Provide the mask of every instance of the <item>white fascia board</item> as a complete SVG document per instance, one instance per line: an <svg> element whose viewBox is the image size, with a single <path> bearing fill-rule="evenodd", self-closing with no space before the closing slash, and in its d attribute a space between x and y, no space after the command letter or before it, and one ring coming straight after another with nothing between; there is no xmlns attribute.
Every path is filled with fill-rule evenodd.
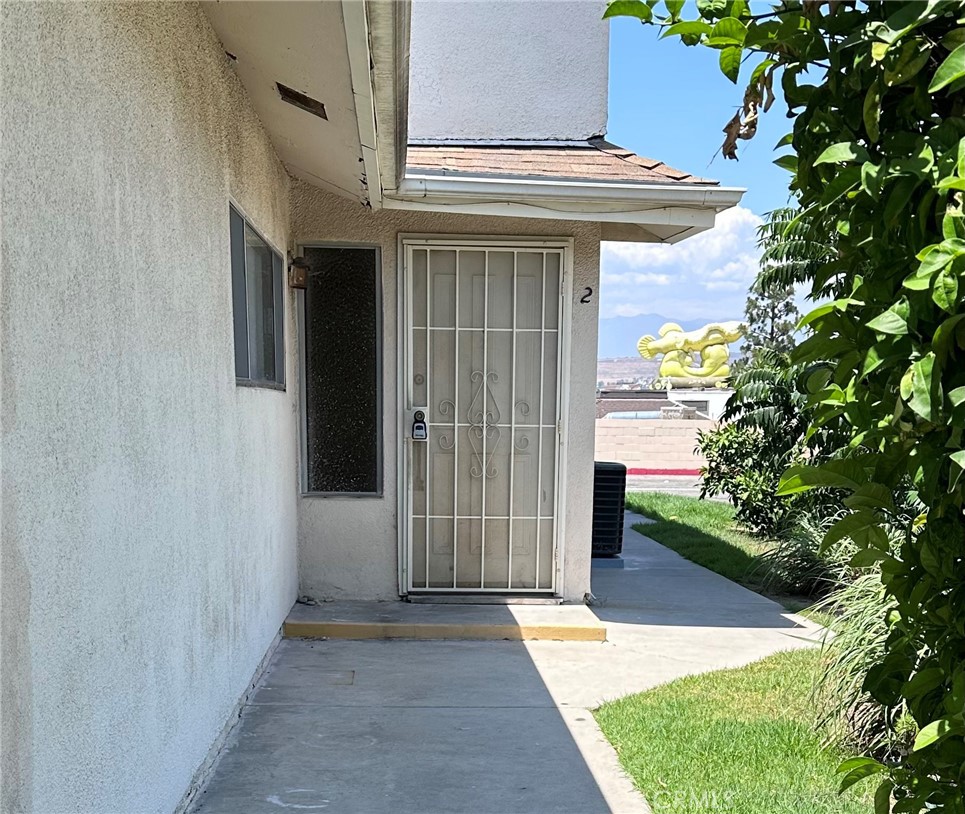
<svg viewBox="0 0 965 814"><path fill-rule="evenodd" d="M695 227L699 231L713 226L716 213L737 204L744 193L743 189L712 186L643 184L535 179L460 177L409 174L403 181L397 195L383 200L384 208L541 218Z"/></svg>
<svg viewBox="0 0 965 814"><path fill-rule="evenodd" d="M377 149L377 131L373 79L371 71L372 59L369 42L369 34L365 3L360 0L341 0L343 23L345 31L353 96L369 201L374 210L382 207L382 182Z"/></svg>

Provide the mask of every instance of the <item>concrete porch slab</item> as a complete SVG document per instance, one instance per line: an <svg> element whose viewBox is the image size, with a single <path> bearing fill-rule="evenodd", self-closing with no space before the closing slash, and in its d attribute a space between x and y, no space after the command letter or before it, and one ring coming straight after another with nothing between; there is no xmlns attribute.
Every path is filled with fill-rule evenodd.
<svg viewBox="0 0 965 814"><path fill-rule="evenodd" d="M336 601L312 605L295 604L284 625L285 638L372 639L405 639L428 640L449 639L483 641L492 640L541 640L599 642L606 640L606 627L590 609L583 605L461 605L415 604L403 602Z"/></svg>

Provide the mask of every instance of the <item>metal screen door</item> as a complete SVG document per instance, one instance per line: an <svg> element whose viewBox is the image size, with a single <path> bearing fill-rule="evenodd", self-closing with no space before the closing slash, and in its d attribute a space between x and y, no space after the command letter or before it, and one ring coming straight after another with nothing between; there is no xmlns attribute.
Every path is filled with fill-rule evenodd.
<svg viewBox="0 0 965 814"><path fill-rule="evenodd" d="M455 592L551 592L555 589L560 441L560 399L563 248L432 244L426 241L406 244L405 357L405 438L406 510L405 581L410 591ZM425 413L427 440L413 440L410 423L417 410Z"/></svg>

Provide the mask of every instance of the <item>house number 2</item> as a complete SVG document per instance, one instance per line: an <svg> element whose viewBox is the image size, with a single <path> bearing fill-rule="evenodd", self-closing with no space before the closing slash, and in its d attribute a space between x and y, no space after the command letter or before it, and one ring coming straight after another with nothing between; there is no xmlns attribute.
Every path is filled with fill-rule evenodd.
<svg viewBox="0 0 965 814"><path fill-rule="evenodd" d="M593 293L593 289L589 287L584 288L585 294L580 298L580 303L586 304L590 302Z"/></svg>

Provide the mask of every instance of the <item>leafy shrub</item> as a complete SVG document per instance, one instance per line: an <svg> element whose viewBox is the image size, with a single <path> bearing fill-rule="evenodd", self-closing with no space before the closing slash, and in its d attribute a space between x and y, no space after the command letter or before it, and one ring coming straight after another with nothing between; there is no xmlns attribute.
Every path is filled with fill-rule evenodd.
<svg viewBox="0 0 965 814"><path fill-rule="evenodd" d="M760 431L731 424L726 424L712 431L698 433L698 446L707 464L702 469L701 497L727 495L735 509L735 517L742 526L758 533L775 536L788 520L789 501L775 494L783 468L771 466L756 457L761 446Z"/></svg>
<svg viewBox="0 0 965 814"><path fill-rule="evenodd" d="M862 686L887 709L906 707L920 729L912 749L893 761L880 762L866 755L843 764L842 788L872 776L877 778L876 811L965 813L965 492L960 483L965 467L965 332L965 195L965 7L960 0L894 0L890 2L776 2L764 13L744 1L696 0L696 20L682 0L664 0L663 5L616 0L606 14L625 14L662 26L685 43L718 49L721 69L736 84L746 55L756 54L741 108L725 128L724 157L736 158L737 140L755 135L759 115L773 103L775 74L794 127L777 162L792 172L790 188L800 208L799 233L835 247L827 261L802 272L814 295L830 291L833 297L805 317L809 336L794 353L796 363L832 360L834 374L813 391L812 428L834 428L848 435L845 457L791 470L782 481L780 492L791 495L818 487L840 490L849 511L829 532L828 544L852 540L863 563L879 563L883 600L894 604L880 657L868 665ZM926 510L903 527L898 551L888 549L886 526L896 522L892 496L910 479Z"/></svg>
<svg viewBox="0 0 965 814"><path fill-rule="evenodd" d="M715 430L698 434L698 448L708 462L703 471L702 496L727 495L734 505L738 521L753 531L772 537L782 536L790 527L794 516L805 501L776 496L781 476L792 464L819 453L816 443L825 439L817 435L813 441L807 438L808 414L805 397L799 390L799 380L804 373L790 364L787 355L760 348L749 364L731 378L730 383L734 390L722 415L723 425Z"/></svg>

